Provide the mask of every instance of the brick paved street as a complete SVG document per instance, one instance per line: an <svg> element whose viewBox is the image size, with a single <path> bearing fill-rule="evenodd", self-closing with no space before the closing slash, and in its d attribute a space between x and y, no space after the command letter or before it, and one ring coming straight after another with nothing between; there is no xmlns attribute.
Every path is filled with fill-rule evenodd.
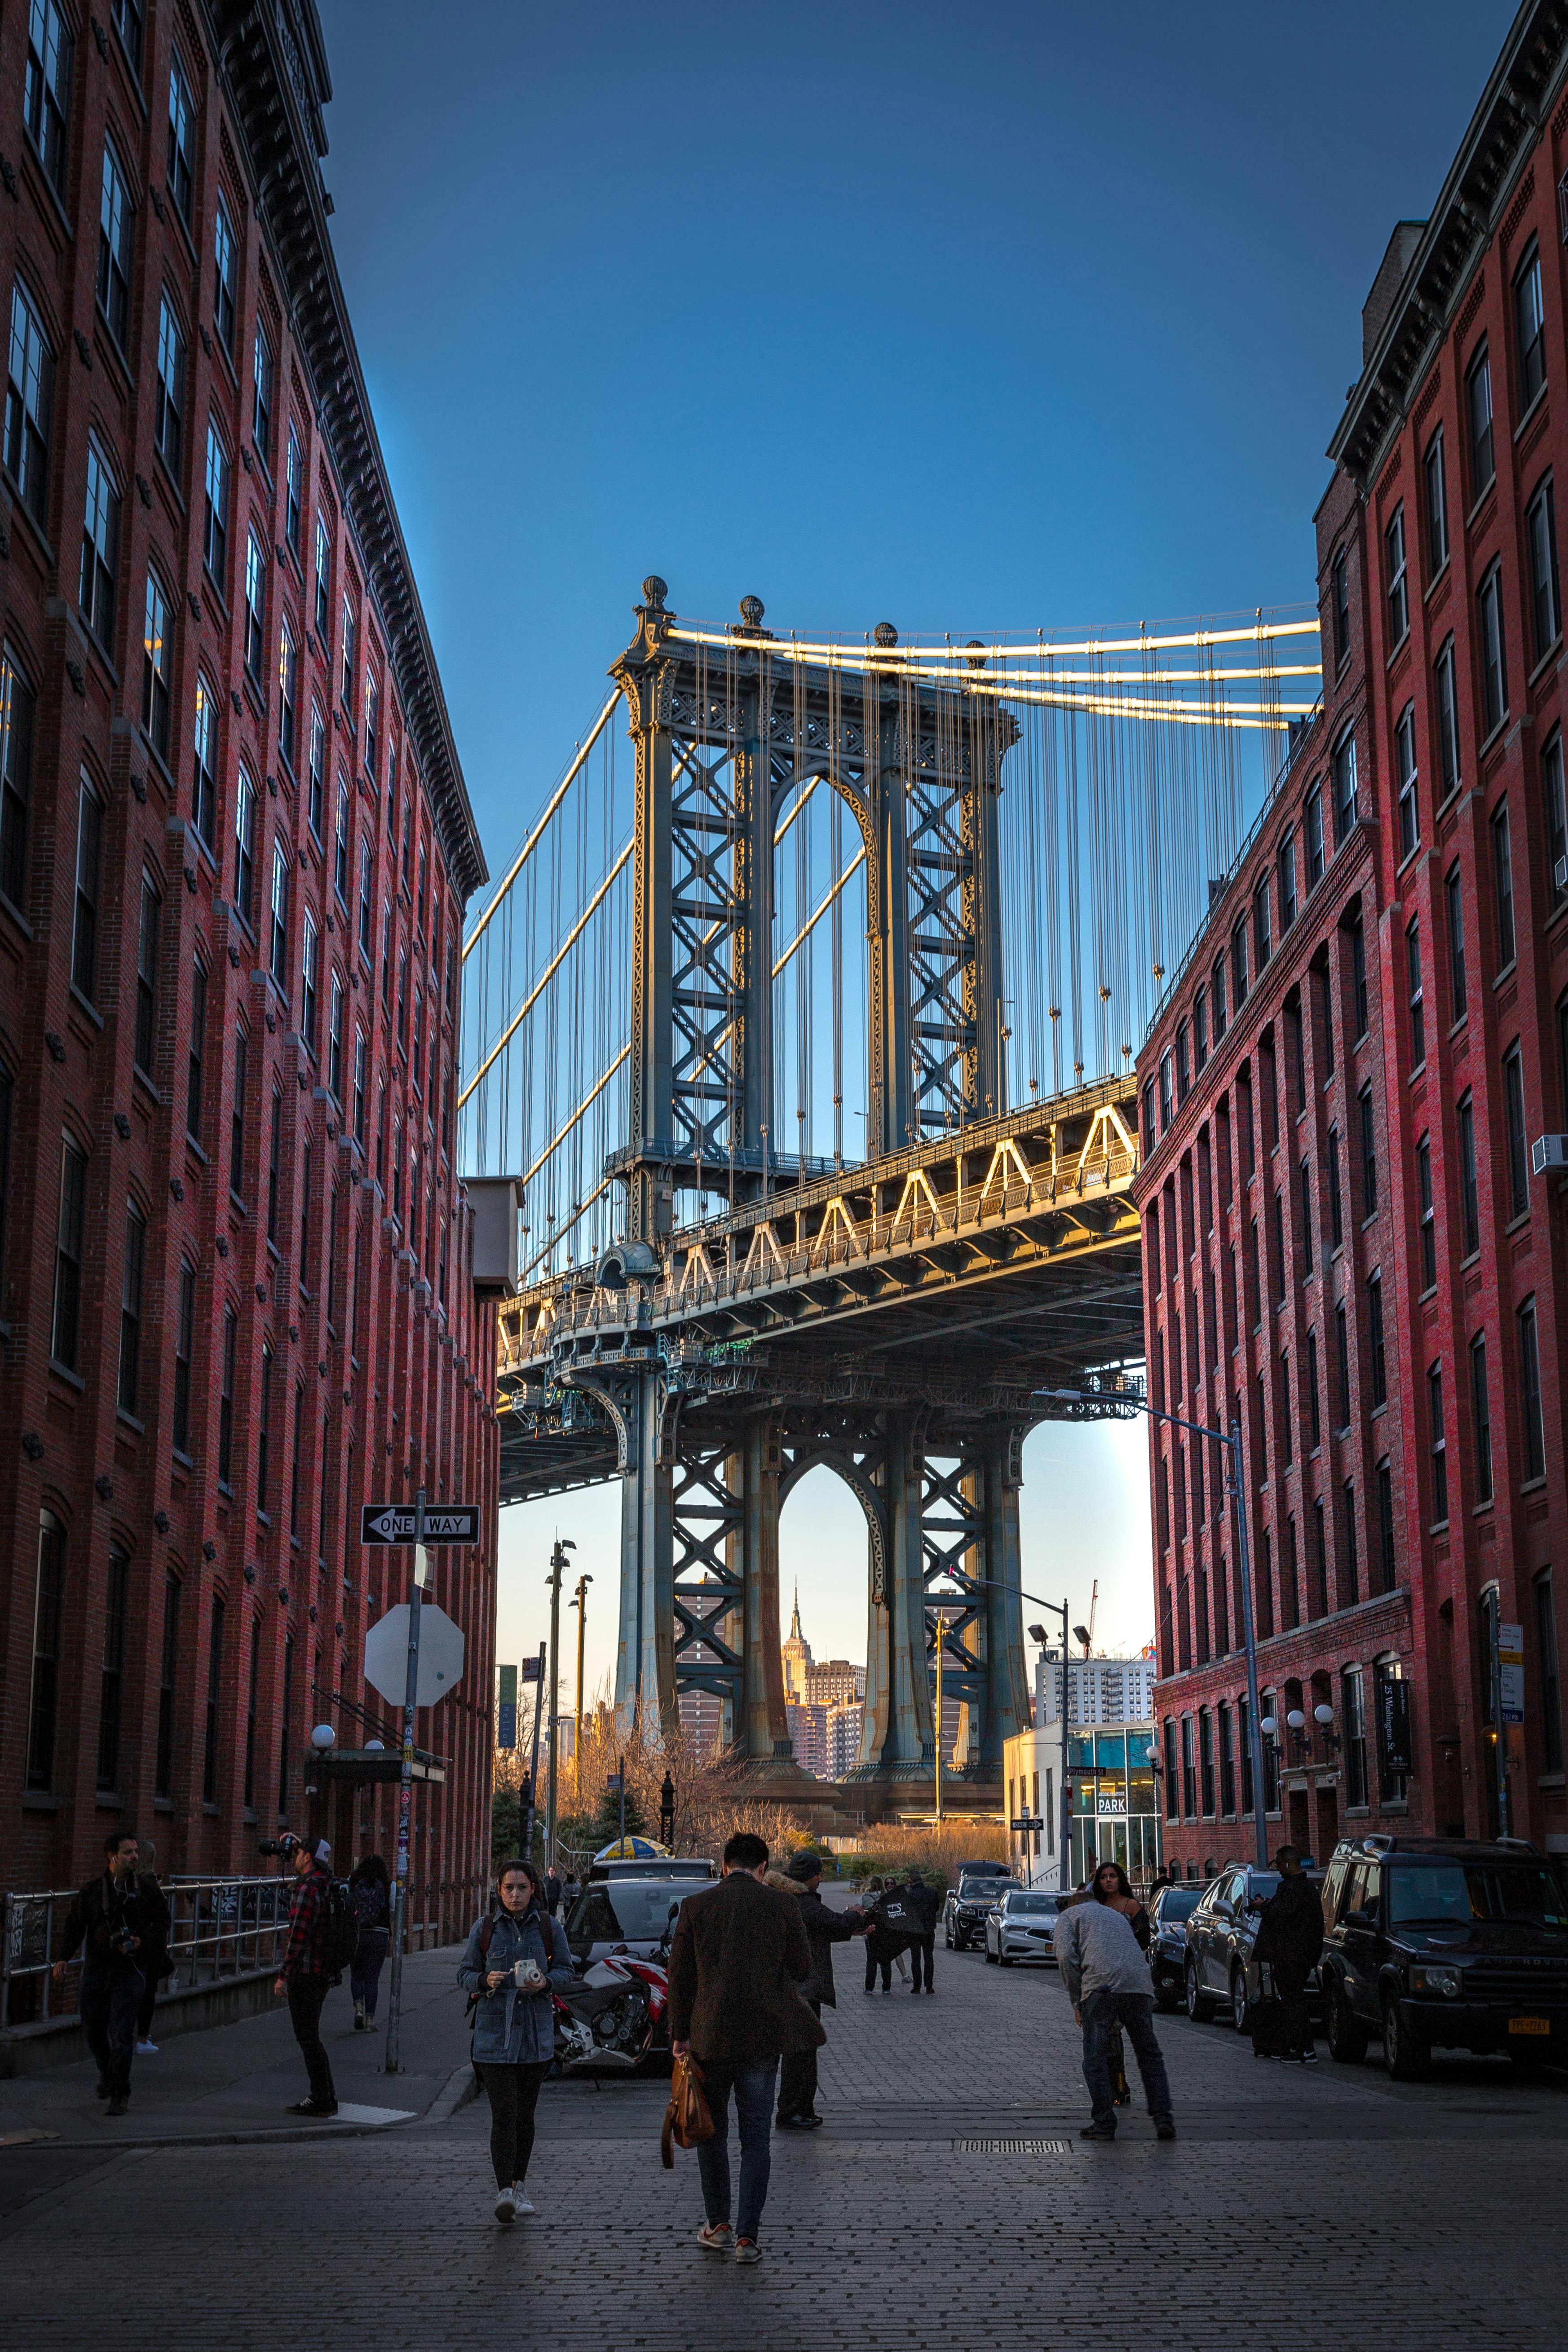
<svg viewBox="0 0 1568 2352"><path fill-rule="evenodd" d="M1245 2313L1249 2345L1520 2346L1556 2339L1565 2284L1559 2215L1568 2083L1521 2084L1503 2062L1449 2061L1429 2086L1392 2086L1379 2068L1262 2066L1228 2030L1161 2020L1182 2138L1160 2147L1137 2105L1113 2147L1079 2144L1085 2108L1070 2015L1054 1971L1000 1970L938 1949L936 1997L862 1995L858 1946L837 1953L840 2000L822 2067L825 2131L777 2139L762 2266L747 2273L702 2255L689 2242L700 2210L694 2157L662 2173L656 2146L665 2092L658 2082L549 2085L531 2184L539 2216L503 2233L489 2217L484 2108L328 2146L225 2145L200 2148L3 2150L0 2317L12 2342L79 2346L85 2308L105 2287L105 2249L132 2250L137 2294L114 2321L117 2344L254 2347L317 2340L324 2325L390 2352L471 2344L493 2332L615 2352L813 2347L855 2333L910 2347L1036 2347L1068 2317L1076 2341L1124 2347L1139 2333L1174 2346L1212 2342L1218 2314ZM958 2152L963 2139L1045 2140L1045 2152ZM462 2056L461 2003L454 1991L451 2052ZM315 2263L314 2276L288 2267L296 2245Z"/></svg>

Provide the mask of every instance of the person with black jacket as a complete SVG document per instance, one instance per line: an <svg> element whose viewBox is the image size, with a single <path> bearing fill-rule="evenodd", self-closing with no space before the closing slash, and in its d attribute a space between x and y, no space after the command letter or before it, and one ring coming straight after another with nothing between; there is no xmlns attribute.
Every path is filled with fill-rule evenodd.
<svg viewBox="0 0 1568 2352"><path fill-rule="evenodd" d="M903 1896L920 1931L910 1941L912 1976L911 1993L933 1992L934 1933L940 1906L936 1890L926 1885L920 1868L910 1864Z"/></svg>
<svg viewBox="0 0 1568 2352"><path fill-rule="evenodd" d="M154 1879L138 1874L139 1847L134 1834L115 1831L105 1839L105 1871L80 1889L72 1903L64 1928L62 1957L55 1963L54 1975L58 1981L78 1948L85 1946L79 2003L85 2037L100 2069L97 2095L107 2100L110 2116L122 2116L128 2110L131 2072L138 2015L145 1986L142 1958L166 1946L170 1922L169 1908Z"/></svg>
<svg viewBox="0 0 1568 2352"><path fill-rule="evenodd" d="M1283 2011L1285 2057L1300 2063L1316 2063L1317 2058L1306 1992L1309 1978L1321 1953L1324 1937L1321 1900L1316 1885L1305 1876L1300 1850L1287 1844L1277 1851L1274 1863L1282 1882L1275 1894L1263 1905L1253 1957L1272 1969L1275 1989ZM1255 2055L1268 2056L1261 2033L1254 2036Z"/></svg>
<svg viewBox="0 0 1568 2352"><path fill-rule="evenodd" d="M836 2006L832 1946L851 1939L861 1929L861 1915L857 1908L842 1913L830 1911L819 1895L823 1864L816 1853L804 1851L793 1856L783 1873L769 1871L764 1883L797 1899L810 1949L812 1974L799 1990L819 2021L823 2006ZM814 2129L824 2120L815 2110L817 2087L817 2050L811 2048L786 2049L782 2054L775 2124L782 2128Z"/></svg>

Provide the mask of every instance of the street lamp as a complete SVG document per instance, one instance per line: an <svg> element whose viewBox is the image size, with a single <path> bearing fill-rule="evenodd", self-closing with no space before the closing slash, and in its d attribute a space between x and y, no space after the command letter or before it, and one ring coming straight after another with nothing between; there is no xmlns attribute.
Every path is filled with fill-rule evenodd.
<svg viewBox="0 0 1568 2352"><path fill-rule="evenodd" d="M1234 1509L1248 1691L1247 1721L1248 1755L1253 1783L1256 1853L1258 1866L1268 1867L1268 1853L1261 1742L1264 1727L1260 1724L1257 1649L1249 1555L1241 1484L1241 1442L1239 1423L1232 1420L1227 1433L1154 1407L1140 1395L1120 1391L1096 1391L1065 1388L1035 1391L1038 1397L1079 1403L1100 1403L1109 1399L1214 1441L1226 1449L1227 1464L1226 1486Z"/></svg>
<svg viewBox="0 0 1568 2352"><path fill-rule="evenodd" d="M1062 1623L1063 1684L1061 1707L1060 1885L1064 1890L1069 1887L1070 1815L1068 1808L1068 1694L1070 1681L1068 1646L1069 1603L1051 1602L1005 1581L964 1573L958 1577L963 1590L954 1595L925 1591L923 1601L937 1603L962 1601L972 1589L1000 1589L1060 1617ZM1027 1627L1029 1636L1049 1653L1050 1637L1043 1626ZM942 1674L942 1643L945 1620L939 1616L937 1649L939 1692ZM940 1806L941 1731L940 1699L937 1732L937 1792Z"/></svg>

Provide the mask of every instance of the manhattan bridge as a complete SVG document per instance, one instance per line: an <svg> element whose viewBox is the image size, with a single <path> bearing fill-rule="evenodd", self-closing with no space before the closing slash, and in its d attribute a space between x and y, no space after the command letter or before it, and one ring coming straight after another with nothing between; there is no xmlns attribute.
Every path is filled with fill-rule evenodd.
<svg viewBox="0 0 1568 2352"><path fill-rule="evenodd" d="M726 627L680 618L649 577L609 696L464 942L463 1165L522 1181L523 1286L499 1318L502 1502L622 1480L616 1703L673 1718L682 1689L716 1693L735 1768L780 1786L792 1775L780 1656L779 1516L805 1474L826 1465L857 1496L868 1529L868 1672L858 1792L864 1802L918 1802L934 1770L933 1647L942 1623L945 1689L961 1702L956 1771L994 1801L1006 1738L1030 1721L1019 1589L1022 1442L1036 1423L1127 1412L1107 1393L1142 1356L1134 1058L1141 1037L1245 831L1316 705L1317 618L1274 614L1105 635L905 639L887 622L862 638L802 638L769 629L755 596Z"/></svg>

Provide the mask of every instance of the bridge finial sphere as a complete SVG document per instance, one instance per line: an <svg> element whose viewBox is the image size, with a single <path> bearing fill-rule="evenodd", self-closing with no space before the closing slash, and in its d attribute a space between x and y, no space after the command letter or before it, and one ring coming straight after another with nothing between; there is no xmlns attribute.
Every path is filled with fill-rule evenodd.
<svg viewBox="0 0 1568 2352"><path fill-rule="evenodd" d="M894 625L886 620L876 625L873 634L874 640L878 646L885 649L896 646L898 643L898 632Z"/></svg>
<svg viewBox="0 0 1568 2352"><path fill-rule="evenodd" d="M739 608L742 619L747 627L756 629L763 622L765 608L762 600L753 594L741 598Z"/></svg>
<svg viewBox="0 0 1568 2352"><path fill-rule="evenodd" d="M981 671L987 666L983 650L976 656L972 656L967 666L973 671ZM977 638L973 638L965 642L968 648L982 648L984 641Z"/></svg>
<svg viewBox="0 0 1568 2352"><path fill-rule="evenodd" d="M649 575L643 583L643 595L646 604L656 610L662 610L668 592L667 583L658 575Z"/></svg>

